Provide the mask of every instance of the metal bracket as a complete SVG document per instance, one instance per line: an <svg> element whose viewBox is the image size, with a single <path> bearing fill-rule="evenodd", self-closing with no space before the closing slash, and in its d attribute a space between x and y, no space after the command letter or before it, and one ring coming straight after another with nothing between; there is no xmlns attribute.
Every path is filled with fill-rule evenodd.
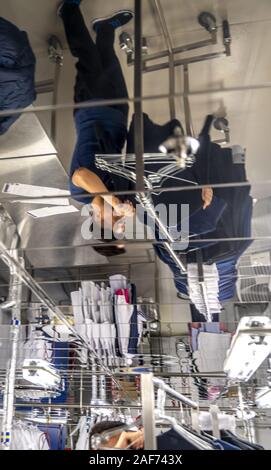
<svg viewBox="0 0 271 470"><path fill-rule="evenodd" d="M63 58L64 60L63 53L63 47L61 42L56 35L51 35L48 41L48 52L49 60L52 62L61 66L63 66Z"/></svg>
<svg viewBox="0 0 271 470"><path fill-rule="evenodd" d="M229 121L224 117L217 117L214 121L213 125L215 129L223 133L224 133L224 139L215 140L214 142L220 144L225 144L230 143L230 134Z"/></svg>
<svg viewBox="0 0 271 470"><path fill-rule="evenodd" d="M135 56L135 50L134 41L131 35L125 31L120 34L119 39L120 48L126 52L127 58L127 63L128 65L132 65L134 64ZM143 37L142 38L142 53L143 59L148 53L148 49L147 38Z"/></svg>
<svg viewBox="0 0 271 470"><path fill-rule="evenodd" d="M174 48L172 48L172 52L173 56L186 52L217 44L217 27L216 18L211 13L203 12L198 17L199 24L211 35L210 39L196 42ZM206 54L190 57L184 59L174 60L174 66L188 65L189 64L231 55L231 44L232 40L230 30L230 26L228 21L224 20L222 24L223 36L223 43L225 47L224 51ZM144 63L144 73L165 69L170 67L169 61L165 63L161 63L153 66L147 66L147 61L148 62L171 56L169 49L157 53L149 54L146 37L144 39L145 43L144 43L142 59ZM128 57L127 62L130 66L134 64L134 44L132 36L125 32L120 35L120 48L126 51ZM162 13L162 18L164 18L163 11ZM159 13L161 16L161 9Z"/></svg>

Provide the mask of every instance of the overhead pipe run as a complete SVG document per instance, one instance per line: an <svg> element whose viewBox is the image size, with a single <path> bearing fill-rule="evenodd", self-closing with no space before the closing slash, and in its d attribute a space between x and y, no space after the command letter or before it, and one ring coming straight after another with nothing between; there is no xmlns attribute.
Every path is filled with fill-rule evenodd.
<svg viewBox="0 0 271 470"><path fill-rule="evenodd" d="M170 119L172 120L176 118L176 110L174 97L175 91L175 76L174 55L173 46L171 38L168 30L160 0L152 0L157 13L165 42L167 47L169 59L169 95Z"/></svg>
<svg viewBox="0 0 271 470"><path fill-rule="evenodd" d="M21 315L22 283L13 264L9 263L8 265L10 269L10 290L9 295L13 302L11 314L12 323L11 324L11 332L10 336L11 342L11 357L8 363L7 368L3 398L3 415L1 435L1 446L3 450L10 450L12 439L12 429L14 413L15 392L16 374L16 370L20 335ZM22 266L24 266L24 260L18 256L18 250L12 252L15 260Z"/></svg>

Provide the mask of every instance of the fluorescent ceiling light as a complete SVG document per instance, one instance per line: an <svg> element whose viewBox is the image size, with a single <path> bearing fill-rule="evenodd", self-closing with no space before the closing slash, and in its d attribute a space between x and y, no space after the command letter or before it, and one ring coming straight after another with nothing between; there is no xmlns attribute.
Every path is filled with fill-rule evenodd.
<svg viewBox="0 0 271 470"><path fill-rule="evenodd" d="M263 362L267 358L271 352L271 320L267 317L262 317L243 317L240 322L231 343L224 365L224 371L228 376L229 379L240 381L248 381L253 375Z"/></svg>

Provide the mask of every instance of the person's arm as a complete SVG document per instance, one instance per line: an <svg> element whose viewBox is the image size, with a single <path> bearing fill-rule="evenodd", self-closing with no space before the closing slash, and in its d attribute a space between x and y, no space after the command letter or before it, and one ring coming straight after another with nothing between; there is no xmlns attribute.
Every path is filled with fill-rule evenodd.
<svg viewBox="0 0 271 470"><path fill-rule="evenodd" d="M212 202L213 196L213 189L211 187L207 187L202 189L202 199L204 203L203 208L204 211Z"/></svg>
<svg viewBox="0 0 271 470"><path fill-rule="evenodd" d="M72 177L72 183L76 186L83 189L87 192L92 194L99 193L107 193L108 189L98 175L91 171L86 168L78 168L74 173ZM119 199L114 196L110 195L105 195L101 197L114 208L120 203ZM95 203L95 197L92 203Z"/></svg>
<svg viewBox="0 0 271 470"><path fill-rule="evenodd" d="M115 446L115 448L122 449L126 449L128 446L134 449L140 449L144 448L144 434L143 430L139 430L141 431L133 432L125 432L127 431L122 432Z"/></svg>
<svg viewBox="0 0 271 470"><path fill-rule="evenodd" d="M82 167L77 169L74 173L72 177L72 183L76 186L81 188L87 192L92 194L99 193L109 193L108 189L98 175L86 168ZM121 216L132 216L134 212L133 206L129 200L124 203L122 203L116 196L112 195L104 195L95 197L92 202L96 205L101 208L101 199L102 199L112 206L116 213Z"/></svg>

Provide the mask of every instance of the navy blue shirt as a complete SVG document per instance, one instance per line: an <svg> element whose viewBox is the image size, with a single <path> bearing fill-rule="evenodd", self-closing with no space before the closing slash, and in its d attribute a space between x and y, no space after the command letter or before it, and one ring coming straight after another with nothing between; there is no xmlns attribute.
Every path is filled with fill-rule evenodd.
<svg viewBox="0 0 271 470"><path fill-rule="evenodd" d="M93 198L91 196L79 197L77 196L84 194L83 190L72 183L72 177L75 171L79 168L86 168L98 175L109 190L120 189L119 184L117 188L114 176L104 171L97 169L95 163L95 155L101 153L112 153L120 154L127 138L127 123L124 114L119 110L109 107L96 107L98 108L81 109L76 111L74 116L77 134L77 142L75 147L69 174L69 188L72 196L80 202L86 204L90 203ZM97 128L101 128L106 141L102 143L97 133ZM125 179L123 181L125 186Z"/></svg>

